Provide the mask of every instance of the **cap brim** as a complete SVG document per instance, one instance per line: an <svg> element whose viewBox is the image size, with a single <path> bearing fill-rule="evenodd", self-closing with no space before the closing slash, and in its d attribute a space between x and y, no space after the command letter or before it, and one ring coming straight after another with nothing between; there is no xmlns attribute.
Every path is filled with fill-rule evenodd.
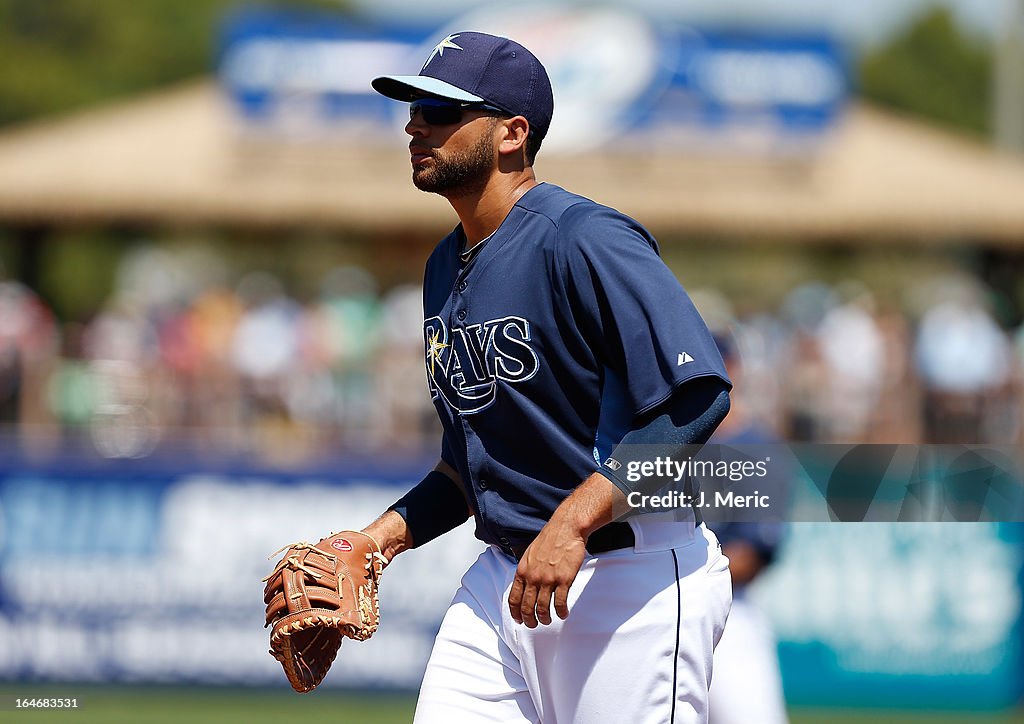
<svg viewBox="0 0 1024 724"><path fill-rule="evenodd" d="M376 78L371 82L373 89L383 95L396 100L409 102L425 95L462 102L475 103L484 102L483 98L467 92L449 83L427 76L384 76Z"/></svg>

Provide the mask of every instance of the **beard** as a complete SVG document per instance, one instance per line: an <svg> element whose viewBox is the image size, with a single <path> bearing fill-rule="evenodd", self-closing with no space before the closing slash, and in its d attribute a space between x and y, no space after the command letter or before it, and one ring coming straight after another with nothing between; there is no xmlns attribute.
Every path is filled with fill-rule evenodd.
<svg viewBox="0 0 1024 724"><path fill-rule="evenodd" d="M413 168L412 178L414 185L421 191L441 194L447 196L462 196L482 190L495 164L496 150L492 147L492 133L482 133L474 145L463 151L451 153L446 153L434 148L431 154L433 163L427 167Z"/></svg>

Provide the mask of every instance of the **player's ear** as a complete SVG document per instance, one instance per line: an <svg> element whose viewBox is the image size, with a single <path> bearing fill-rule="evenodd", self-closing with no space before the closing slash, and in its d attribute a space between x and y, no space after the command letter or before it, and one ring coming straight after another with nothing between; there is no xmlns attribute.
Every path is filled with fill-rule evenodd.
<svg viewBox="0 0 1024 724"><path fill-rule="evenodd" d="M503 128L499 146L499 153L503 155L519 154L524 153L526 141L529 133L529 122L522 116L516 116L509 119L503 119L501 123L502 128Z"/></svg>

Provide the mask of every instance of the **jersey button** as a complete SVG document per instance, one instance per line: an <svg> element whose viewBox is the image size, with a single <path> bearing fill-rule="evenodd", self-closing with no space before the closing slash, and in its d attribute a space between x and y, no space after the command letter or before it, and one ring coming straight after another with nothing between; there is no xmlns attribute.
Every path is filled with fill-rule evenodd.
<svg viewBox="0 0 1024 724"><path fill-rule="evenodd" d="M466 281L462 281L457 285L457 290L460 292L464 292L468 285Z"/></svg>
<svg viewBox="0 0 1024 724"><path fill-rule="evenodd" d="M510 543L509 539L505 537L501 537L500 539L499 537L499 544L505 548L509 548L510 547Z"/></svg>
<svg viewBox="0 0 1024 724"><path fill-rule="evenodd" d="M468 313L464 310L460 310L457 314L457 318L461 321L465 319Z"/></svg>
<svg viewBox="0 0 1024 724"><path fill-rule="evenodd" d="M482 478L479 482L478 486L480 490L487 490L488 486L487 480L483 479Z"/></svg>

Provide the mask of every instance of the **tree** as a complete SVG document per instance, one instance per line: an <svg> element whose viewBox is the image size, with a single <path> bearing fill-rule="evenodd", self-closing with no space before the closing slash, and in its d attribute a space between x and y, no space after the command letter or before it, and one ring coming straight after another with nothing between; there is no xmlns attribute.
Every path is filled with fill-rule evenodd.
<svg viewBox="0 0 1024 724"><path fill-rule="evenodd" d="M59 112L156 87L209 72L213 66L216 33L223 14L238 4L235 0L23 0L0 0L0 125ZM274 4L338 9L343 4L337 0L279 0Z"/></svg>
<svg viewBox="0 0 1024 724"><path fill-rule="evenodd" d="M861 61L859 84L863 96L882 105L926 117L949 126L987 135L990 129L990 107L992 72L992 53L985 43L966 34L956 23L949 8L936 7L923 14L884 45L866 54Z"/></svg>

